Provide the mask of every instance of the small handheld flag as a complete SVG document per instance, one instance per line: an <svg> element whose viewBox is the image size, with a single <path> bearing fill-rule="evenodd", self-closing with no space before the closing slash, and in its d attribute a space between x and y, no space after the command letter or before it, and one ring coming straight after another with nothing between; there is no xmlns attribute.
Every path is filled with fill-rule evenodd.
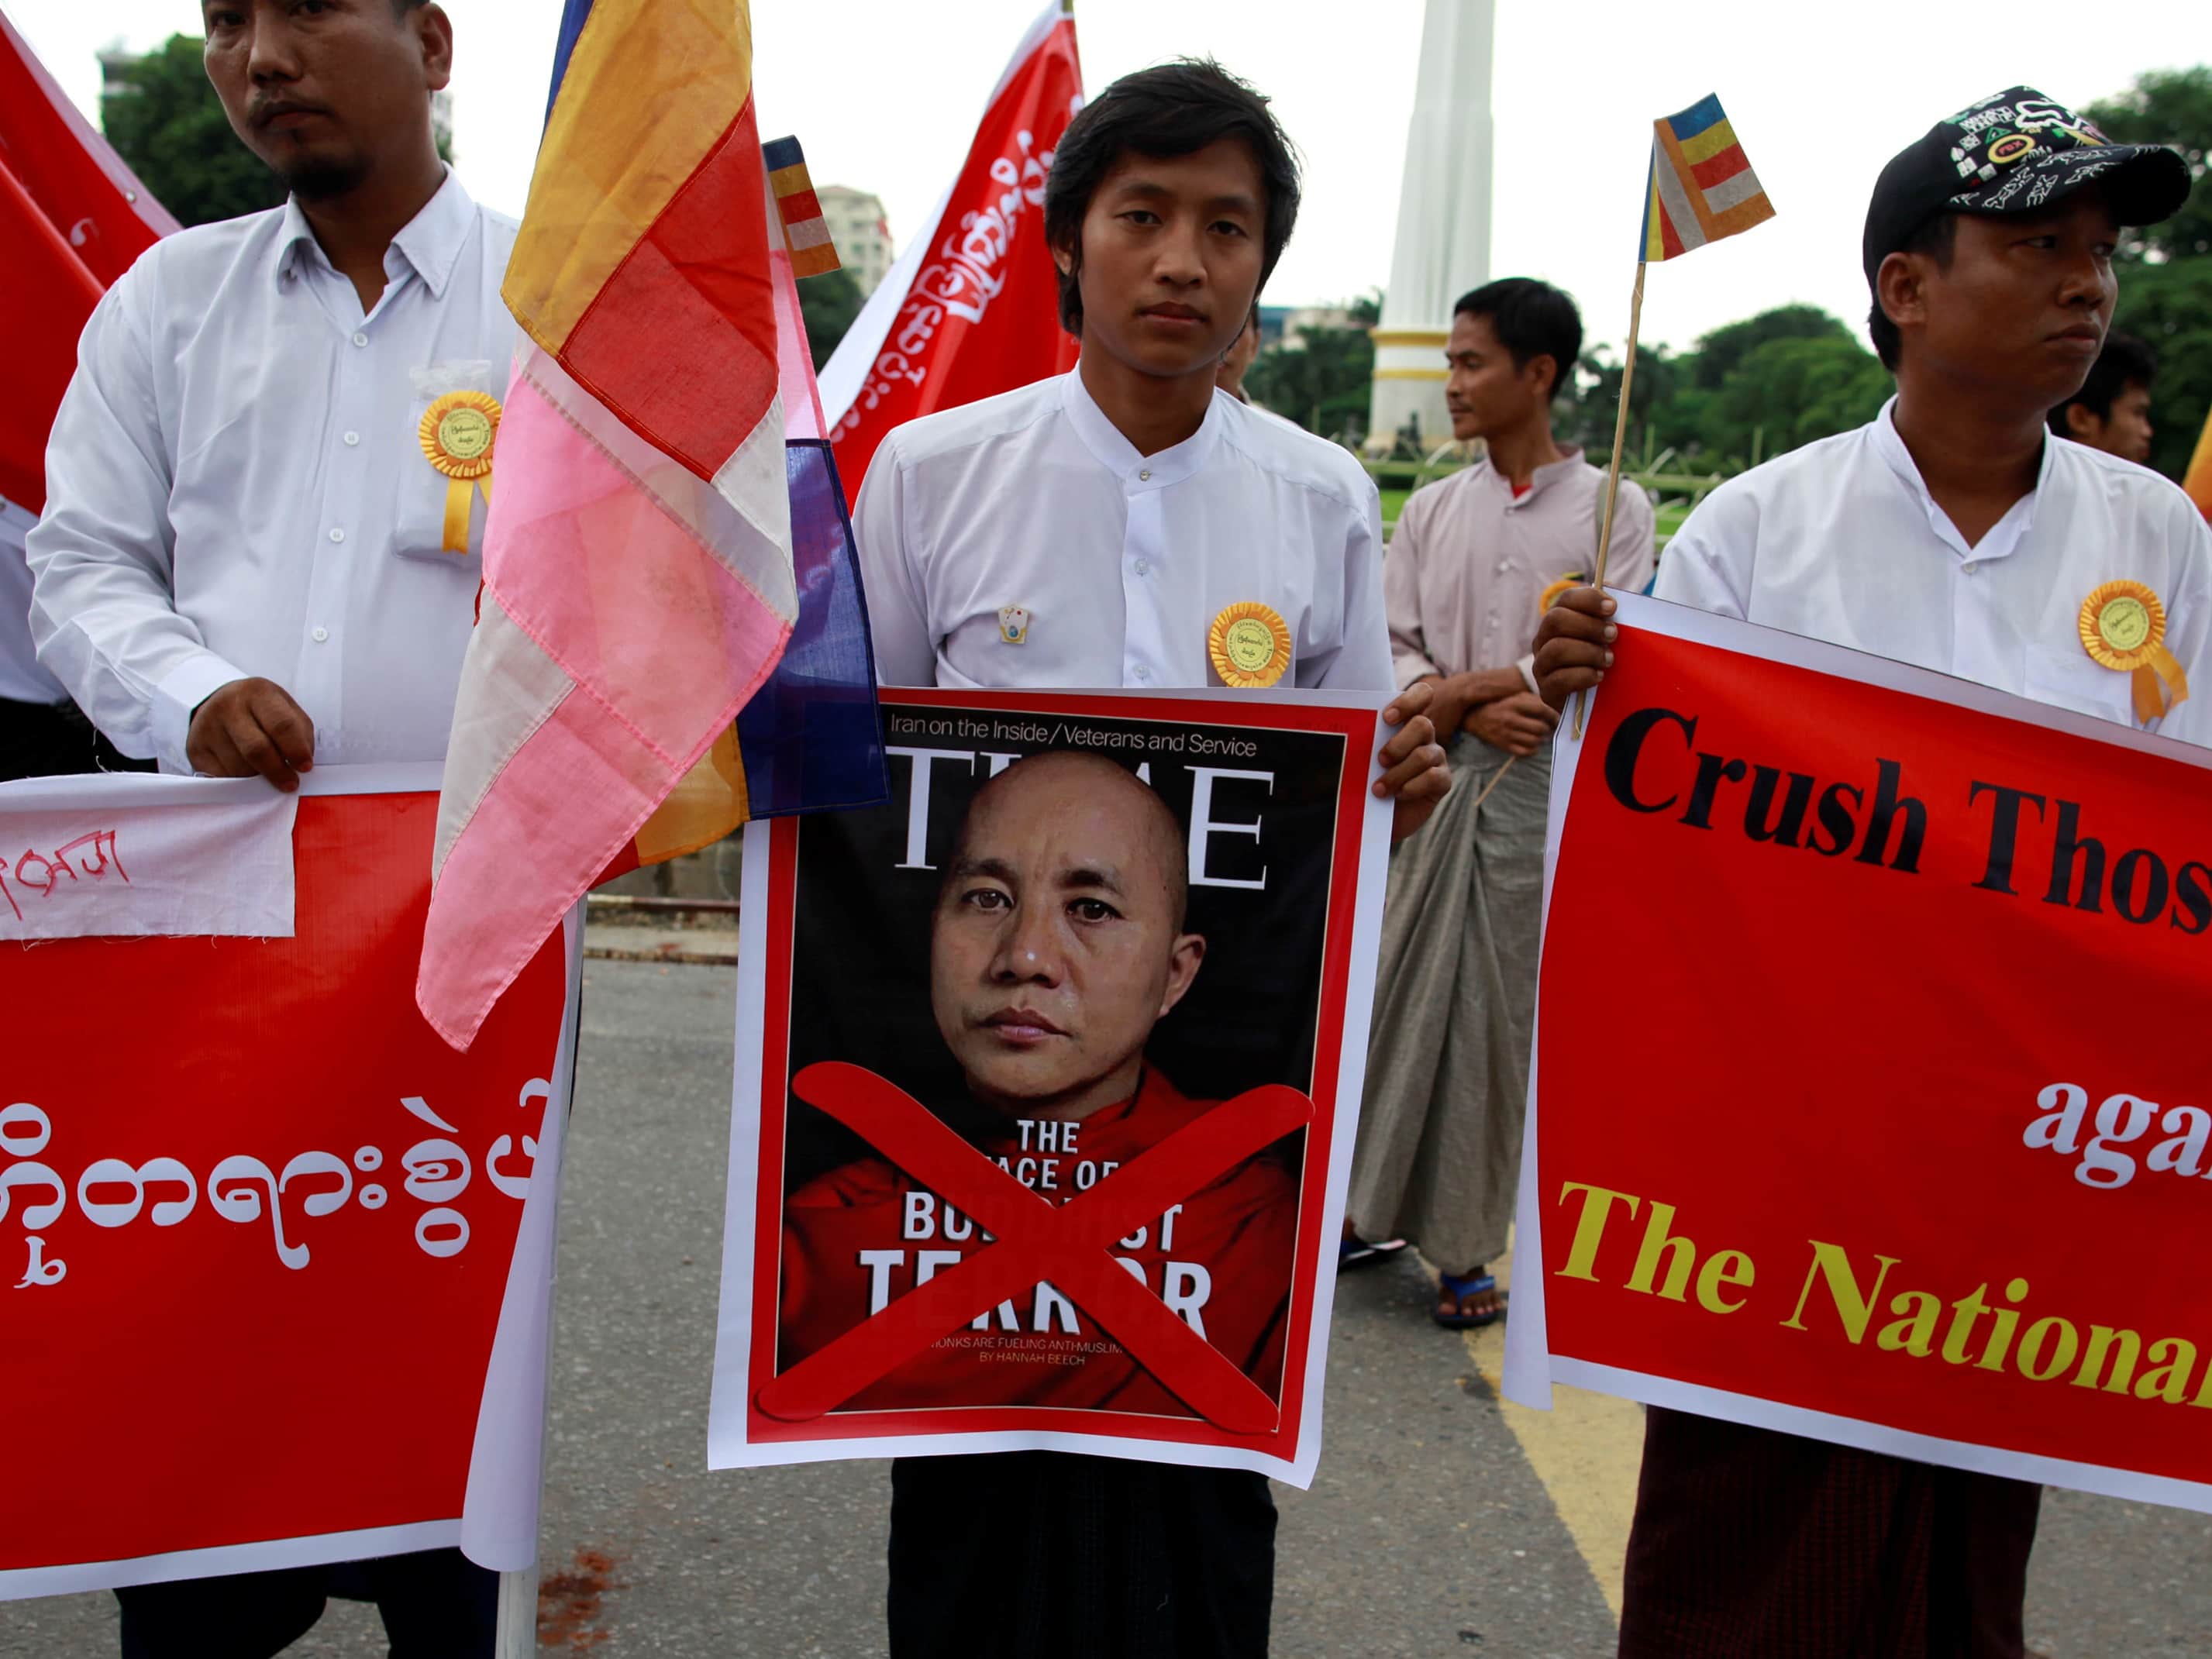
<svg viewBox="0 0 2212 1659"><path fill-rule="evenodd" d="M1660 262L1747 229L1773 216L1774 210L1716 96L1709 95L1687 109L1656 120L1639 252L1640 261Z"/></svg>
<svg viewBox="0 0 2212 1659"><path fill-rule="evenodd" d="M1604 586L1636 356L1645 274L1649 263L1661 262L1745 230L1774 216L1774 210L1716 95L1710 94L1686 109L1656 119L1638 248L1638 256L1613 450L1607 471L1593 586ZM1577 702L1573 732L1579 738L1589 700L1586 696Z"/></svg>
<svg viewBox="0 0 2212 1659"><path fill-rule="evenodd" d="M787 137L763 143L763 153L794 276L802 277L825 274L841 268L841 263L797 138Z"/></svg>

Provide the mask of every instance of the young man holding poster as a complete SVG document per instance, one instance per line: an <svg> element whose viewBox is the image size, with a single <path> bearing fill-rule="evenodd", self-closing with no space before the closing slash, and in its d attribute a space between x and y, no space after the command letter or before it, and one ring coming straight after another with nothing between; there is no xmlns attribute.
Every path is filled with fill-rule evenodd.
<svg viewBox="0 0 2212 1659"><path fill-rule="evenodd" d="M2182 493L2156 474L2046 433L2045 415L2078 390L2102 345L2118 293L2111 261L2119 228L2167 217L2190 188L2182 158L2162 147L2109 145L2081 118L2029 88L2015 87L1941 123L1887 164L1875 188L1863 239L1873 337L1899 392L1870 425L1786 454L1721 487L1693 514L1666 551L1656 596L1932 669L2090 714L2191 740L2204 729L2204 699L2173 704L2178 683L2137 690L2100 633L2118 595L2164 621L2166 648L2200 688L2212 672L2212 535ZM2023 1653L2022 1604L2041 1492L2034 1486L1653 1407L1628 1558L1620 1650L1626 1659L1790 1654L1797 1659L1948 1655L2014 1659ZM1613 640L1613 601L1587 587L1570 592L1544 618L1535 658L1542 695L1555 708L1603 678Z"/></svg>
<svg viewBox="0 0 2212 1659"><path fill-rule="evenodd" d="M42 660L117 747L178 773L263 777L288 792L315 762L434 761L444 756L479 579L483 499L470 488L453 511L453 488L489 452L514 330L498 294L516 226L474 204L435 152L429 101L450 76L453 30L441 8L416 0L337 0L313 8L272 0L206 0L206 68L235 131L292 192L283 209L183 231L156 244L103 297L87 327L47 450L48 505L27 541L35 583L31 619ZM331 1573L303 1568L120 1589L125 1659L220 1651L247 1659L278 1653L321 1616ZM367 1563L353 1582L378 1601L398 1655L489 1655L495 1635L497 1579L453 1549Z"/></svg>
<svg viewBox="0 0 2212 1659"><path fill-rule="evenodd" d="M1126 76L1084 108L1059 145L1045 203L1047 236L1061 273L1061 319L1083 343L1078 370L1004 396L923 418L890 434L870 469L854 516L880 677L890 685L1356 688L1389 698L1394 684L1379 577L1379 502L1373 483L1343 452L1218 393L1214 376L1290 236L1299 197L1296 163L1262 97L1212 64L1181 63ZM909 1458L894 1465L890 1626L895 1659L975 1658L1038 1651L1021 1632L1048 1631L1053 1650L1132 1659L1241 1659L1266 1651L1273 1576L1273 1504L1259 1474L1049 1453ZM1419 686L1393 702L1377 793L1396 798L1399 832L1417 829L1449 786ZM1043 1564L1010 1580L1008 1562Z"/></svg>

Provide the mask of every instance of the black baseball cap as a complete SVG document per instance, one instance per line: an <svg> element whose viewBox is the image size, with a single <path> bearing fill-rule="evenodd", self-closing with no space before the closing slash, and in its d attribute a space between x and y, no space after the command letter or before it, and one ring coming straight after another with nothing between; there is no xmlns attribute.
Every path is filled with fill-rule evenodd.
<svg viewBox="0 0 2212 1659"><path fill-rule="evenodd" d="M2031 88L2014 86L1942 121L1887 163L1875 186L1862 238L1863 268L1871 288L1884 258L1903 246L1931 218L1947 211L1996 216L2039 211L2094 179L2105 189L2119 224L2133 226L2158 222L2179 210L2191 187L2187 165L2177 152L2161 145L2112 144L2091 122Z"/></svg>

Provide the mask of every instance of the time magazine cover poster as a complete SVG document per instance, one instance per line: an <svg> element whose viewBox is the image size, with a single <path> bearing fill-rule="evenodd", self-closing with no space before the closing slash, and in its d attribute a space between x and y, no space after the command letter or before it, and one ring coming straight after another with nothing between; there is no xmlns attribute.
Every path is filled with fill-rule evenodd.
<svg viewBox="0 0 2212 1659"><path fill-rule="evenodd" d="M1316 1462L1329 1301L1364 1067L1391 811L1370 789L1382 736L1373 699L1327 693L884 690L881 700L893 795L882 807L752 824L745 842L733 1129L709 1457L715 1467L1036 1447L1254 1469L1304 1486Z"/></svg>

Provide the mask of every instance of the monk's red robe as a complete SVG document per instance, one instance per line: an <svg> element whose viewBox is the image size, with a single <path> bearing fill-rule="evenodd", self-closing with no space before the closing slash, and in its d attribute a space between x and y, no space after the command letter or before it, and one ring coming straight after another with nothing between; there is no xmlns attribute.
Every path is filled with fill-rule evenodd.
<svg viewBox="0 0 2212 1659"><path fill-rule="evenodd" d="M988 1244L981 1229L885 1160L870 1157L817 1176L785 1200L777 1370L786 1370L868 1317L871 1311ZM1297 1177L1263 1154L1189 1195L1172 1213L1149 1218L1110 1252L1272 1397L1279 1400L1298 1201ZM1046 1285L1024 1291L943 1339L848 1402L845 1409L901 1409L984 1405L1050 1406L1193 1417L1088 1315ZM1188 1100L1156 1069L1148 1067L1134 1097L1073 1124L1075 1150L1041 1150L1036 1126L1025 1148L1017 1121L981 1149L1047 1198L1071 1199L1219 1103Z"/></svg>

